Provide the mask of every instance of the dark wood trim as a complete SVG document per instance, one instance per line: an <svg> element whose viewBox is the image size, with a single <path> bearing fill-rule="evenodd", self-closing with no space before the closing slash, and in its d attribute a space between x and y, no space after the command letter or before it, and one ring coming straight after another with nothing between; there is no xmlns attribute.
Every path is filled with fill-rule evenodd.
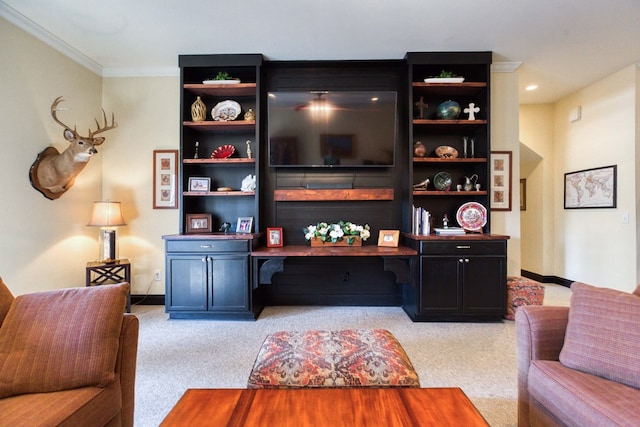
<svg viewBox="0 0 640 427"><path fill-rule="evenodd" d="M542 275L525 270L521 270L521 276L532 279L542 283L551 283L560 285L566 287L570 287L574 281L569 279L562 278L557 276L546 275Z"/></svg>
<svg viewBox="0 0 640 427"><path fill-rule="evenodd" d="M165 295L131 295L131 305L165 305Z"/></svg>

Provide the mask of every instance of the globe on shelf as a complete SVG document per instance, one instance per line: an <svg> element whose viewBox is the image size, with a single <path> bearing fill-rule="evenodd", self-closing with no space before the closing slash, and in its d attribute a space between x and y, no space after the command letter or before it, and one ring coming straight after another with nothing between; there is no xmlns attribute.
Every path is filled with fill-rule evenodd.
<svg viewBox="0 0 640 427"><path fill-rule="evenodd" d="M461 110L460 106L456 101L448 100L438 105L436 114L439 119L450 120L457 119L460 114Z"/></svg>

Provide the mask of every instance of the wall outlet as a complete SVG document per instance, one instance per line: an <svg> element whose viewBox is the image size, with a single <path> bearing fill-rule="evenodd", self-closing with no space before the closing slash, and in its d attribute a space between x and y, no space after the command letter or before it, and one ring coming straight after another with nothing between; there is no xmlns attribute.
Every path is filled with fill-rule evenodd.
<svg viewBox="0 0 640 427"><path fill-rule="evenodd" d="M156 281L161 281L161 271L159 270L154 270L153 280Z"/></svg>

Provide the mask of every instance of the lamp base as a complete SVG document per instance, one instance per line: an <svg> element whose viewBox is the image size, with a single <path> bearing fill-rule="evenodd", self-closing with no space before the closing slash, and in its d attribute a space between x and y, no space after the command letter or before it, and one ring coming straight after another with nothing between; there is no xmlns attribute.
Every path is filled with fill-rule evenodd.
<svg viewBox="0 0 640 427"><path fill-rule="evenodd" d="M102 228L99 235L100 239L99 245L100 249L100 261L105 263L114 262L117 258L116 231L115 229L110 229Z"/></svg>

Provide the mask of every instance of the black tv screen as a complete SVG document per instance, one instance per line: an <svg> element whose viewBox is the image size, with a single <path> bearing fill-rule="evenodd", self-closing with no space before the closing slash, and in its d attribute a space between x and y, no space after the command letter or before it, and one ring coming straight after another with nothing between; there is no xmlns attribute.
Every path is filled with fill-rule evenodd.
<svg viewBox="0 0 640 427"><path fill-rule="evenodd" d="M269 92L267 100L269 161L269 166L276 167L390 167L394 165L397 128L397 93L392 91L307 91L305 92Z"/></svg>

